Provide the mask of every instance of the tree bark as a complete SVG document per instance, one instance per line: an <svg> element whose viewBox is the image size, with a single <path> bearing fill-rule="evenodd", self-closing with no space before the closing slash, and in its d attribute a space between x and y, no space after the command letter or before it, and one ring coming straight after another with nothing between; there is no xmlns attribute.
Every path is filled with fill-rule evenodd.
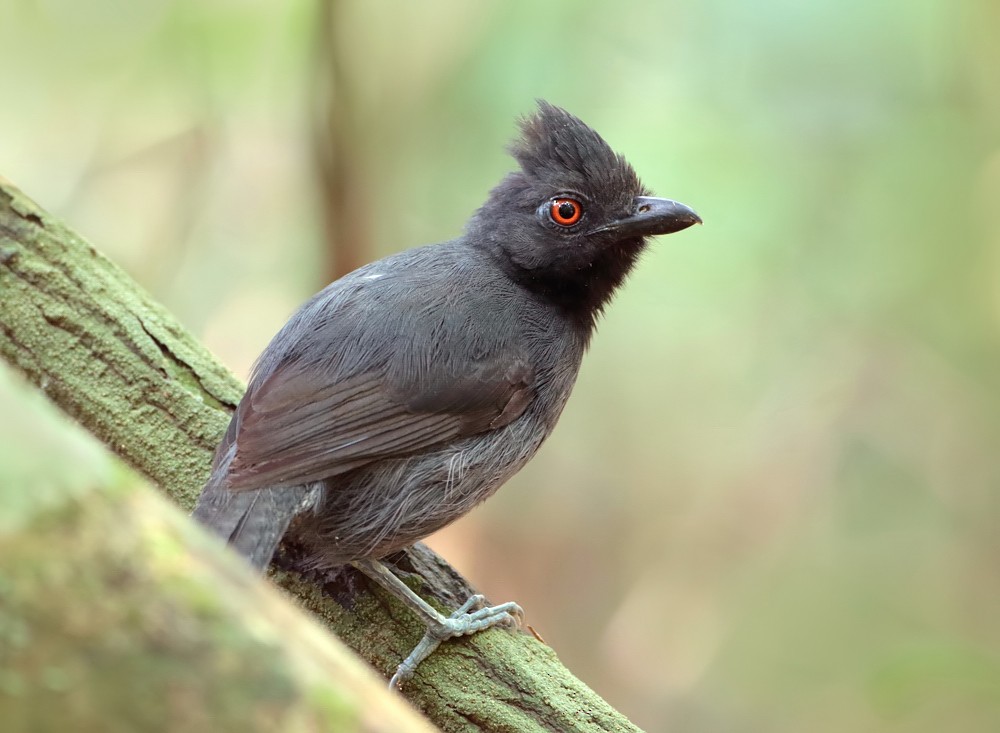
<svg viewBox="0 0 1000 733"><path fill-rule="evenodd" d="M0 355L20 370L62 408L140 472L157 484L185 510L190 510L208 472L211 456L244 387L160 306L111 261L0 178ZM444 731L634 731L638 729L563 667L550 648L529 635L496 629L444 644L418 671L402 692ZM271 578L379 671L388 675L419 639L423 629L407 609L349 569L310 577L288 570L272 569ZM394 560L417 591L443 609L453 608L472 592L466 581L431 551L419 545Z"/></svg>

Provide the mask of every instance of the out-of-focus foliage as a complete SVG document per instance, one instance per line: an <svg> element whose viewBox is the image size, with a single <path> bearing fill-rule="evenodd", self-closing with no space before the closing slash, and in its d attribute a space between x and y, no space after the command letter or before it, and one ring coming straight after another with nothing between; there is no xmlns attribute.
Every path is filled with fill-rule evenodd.
<svg viewBox="0 0 1000 733"><path fill-rule="evenodd" d="M11 0L0 11L0 172L82 231L171 307L241 374L294 307L318 287L324 258L310 138L320 101L332 92L352 124L359 206L379 255L451 236L511 164L501 146L513 133L512 119L542 96L582 116L631 160L652 190L696 207L706 226L657 241L605 317L561 426L536 461L489 502L434 542L496 600L517 599L567 664L639 724L653 731L993 731L1000 728L1000 133L1000 8L991 0L761 2L340 2L333 7L335 74L316 72L319 9L315 3ZM12 463L0 445L0 482Z"/></svg>

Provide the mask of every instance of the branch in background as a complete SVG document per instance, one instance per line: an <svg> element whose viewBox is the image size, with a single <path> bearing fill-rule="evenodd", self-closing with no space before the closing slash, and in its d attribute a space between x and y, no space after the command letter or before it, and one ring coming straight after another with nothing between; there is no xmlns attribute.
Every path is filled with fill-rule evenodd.
<svg viewBox="0 0 1000 733"><path fill-rule="evenodd" d="M170 314L94 248L0 178L0 354L48 394L53 401L189 511L208 472L211 455L243 388ZM424 663L403 692L444 731L636 731L634 726L561 665L550 649L530 636L496 629L445 645ZM358 653L384 673L393 670L424 632L421 624L407 609L347 568L338 574L314 578L277 570L272 577ZM445 561L419 545L399 558L398 568L411 571L422 595L443 608L455 606L473 590Z"/></svg>
<svg viewBox="0 0 1000 733"><path fill-rule="evenodd" d="M335 42L338 1L327 0L320 3L315 44L316 62L312 65L315 71L311 93L312 127L311 136L319 182L321 211L324 234L324 284L331 282L372 260L366 201L366 180L362 172L360 134L352 114L351 91L337 52L344 46Z"/></svg>

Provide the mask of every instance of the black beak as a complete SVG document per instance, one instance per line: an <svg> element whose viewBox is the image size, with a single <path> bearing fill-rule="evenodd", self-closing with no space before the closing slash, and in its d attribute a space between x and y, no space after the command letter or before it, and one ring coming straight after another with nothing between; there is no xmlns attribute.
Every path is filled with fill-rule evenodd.
<svg viewBox="0 0 1000 733"><path fill-rule="evenodd" d="M619 237L642 237L673 233L687 228L695 224L701 224L702 220L692 209L676 201L661 198L640 196L634 199L633 210L630 215L604 225L590 233L612 232Z"/></svg>

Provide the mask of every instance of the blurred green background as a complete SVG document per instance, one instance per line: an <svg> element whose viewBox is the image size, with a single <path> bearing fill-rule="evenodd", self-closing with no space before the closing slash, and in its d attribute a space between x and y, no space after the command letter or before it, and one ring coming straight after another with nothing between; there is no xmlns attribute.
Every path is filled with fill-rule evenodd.
<svg viewBox="0 0 1000 733"><path fill-rule="evenodd" d="M0 10L0 172L125 267L240 375L298 303L346 268L407 247L452 237L512 163L503 150L518 116L543 97L580 115L631 161L654 192L693 205L706 225L656 242L604 318L560 426L536 460L487 504L431 541L495 601L515 599L567 665L641 726L651 731L1000 731L1000 80L1000 6L993 0L846 0L730 2L422 2L6 0ZM88 471L112 460L94 452ZM10 463L0 446L0 482ZM4 389L28 389L4 376Z"/></svg>

